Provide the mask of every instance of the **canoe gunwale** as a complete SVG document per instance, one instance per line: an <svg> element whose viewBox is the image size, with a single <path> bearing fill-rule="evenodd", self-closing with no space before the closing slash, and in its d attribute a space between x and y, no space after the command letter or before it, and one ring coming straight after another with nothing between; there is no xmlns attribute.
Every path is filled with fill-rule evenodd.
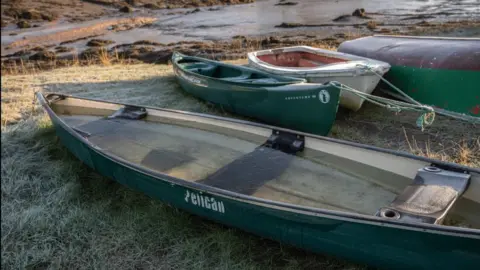
<svg viewBox="0 0 480 270"><path fill-rule="evenodd" d="M269 73L262 70L255 69L247 66L236 66L238 69L247 71L253 73L258 73L264 75L268 77L282 77L290 81L264 83L258 84L239 81L231 81L204 75L190 71L190 70L182 68L176 61L183 59L187 59L196 60L200 62L206 62L211 63L218 66L230 66L230 65L209 59L192 56L188 56L175 51L172 55L172 65L177 68L189 75L198 77L207 80L213 80L216 82L224 84L231 84L251 87L252 88L260 88L266 86L281 86L285 85L303 83L307 83L306 79L287 76L278 75Z"/></svg>
<svg viewBox="0 0 480 270"><path fill-rule="evenodd" d="M49 93L45 95L40 92L35 92L36 98L52 120L55 119L60 124L63 129L80 142L84 144L97 154L122 166L135 171L141 174L147 175L161 181L170 182L171 185L180 185L186 188L197 190L199 192L207 192L213 195L257 205L268 208L297 213L306 215L323 217L338 220L404 229L439 234L443 234L462 237L480 239L480 229L449 226L432 224L418 223L404 223L393 220L388 220L378 217L361 214L303 206L260 198L241 194L213 187L199 183L191 182L164 174L155 171L138 165L114 155L105 152L100 148L82 136L60 118L53 110L50 106L49 96L57 96L62 99L70 97L73 98L127 106L129 105L138 106L124 103L106 101L98 99L79 97L57 93ZM293 133L326 141L385 153L431 163L442 166L453 167L454 169L468 171L471 173L476 173L480 175L480 169L471 168L461 165L435 160L406 153L337 139L292 130L249 121L205 114L169 109L146 106L141 106L147 109L162 111L207 118L246 125L273 130L278 130Z"/></svg>

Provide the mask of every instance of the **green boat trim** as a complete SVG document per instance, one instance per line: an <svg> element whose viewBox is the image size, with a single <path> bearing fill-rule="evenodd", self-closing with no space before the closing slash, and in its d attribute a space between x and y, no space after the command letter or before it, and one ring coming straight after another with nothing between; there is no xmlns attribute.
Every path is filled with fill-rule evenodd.
<svg viewBox="0 0 480 270"><path fill-rule="evenodd" d="M142 191L151 196L198 215L260 235L304 248L378 266L398 269L409 267L428 269L450 269L455 266L464 269L475 269L480 258L478 247L480 240L479 198L480 190L480 170L400 152L339 140L251 122L201 114L101 101L58 94L43 95L37 92L36 97L50 117L63 144L78 158L90 167L128 187ZM452 178L443 184L457 191L457 197L445 205L439 216L434 213L435 222L442 220L447 212L458 214L475 223L476 228L466 228L427 223L432 215L409 215L395 205L398 201L398 195L387 208L402 213L402 218L394 219L378 215L385 208L379 203L379 212L369 215L346 211L323 209L247 195L172 176L131 161L139 153L125 150L129 155L125 158L111 153L111 151L122 151L124 144L119 148L101 148L102 136L104 147L112 144L115 134L122 134L121 128L111 133L105 123L122 124L123 121L134 125L144 125L148 122L162 123L159 128L167 128L171 124L192 129L187 135L198 136L193 131L215 134L228 134L238 140L246 140L265 146L264 141L272 143L281 142L279 150L274 152L294 159L290 166L296 166L305 158L320 157L329 166L333 168L337 165L375 180L380 180L403 195L408 195L408 188L402 191L403 187L415 188L410 183L415 176L417 167L423 175L424 187L429 188L428 182L435 181L427 171L442 168ZM282 144L291 134L294 143ZM130 125L123 135L128 136L133 131ZM150 136L145 138L156 138L160 144L165 138ZM168 153L164 161L175 157ZM104 132L99 138L94 132ZM404 222L404 216L414 218ZM182 164L171 164L167 166L178 167ZM301 181L301 174L294 178ZM103 120L101 126L94 123ZM142 135L141 131L133 136ZM219 170L228 170L228 166Z"/></svg>
<svg viewBox="0 0 480 270"><path fill-rule="evenodd" d="M327 135L331 129L335 121L340 99L340 90L331 84L318 84L308 83L303 79L293 78L270 74L247 67L229 64L196 57L186 56L176 52L172 55L172 65L178 82L185 92L221 107L228 111L255 119L266 123L320 135Z"/></svg>

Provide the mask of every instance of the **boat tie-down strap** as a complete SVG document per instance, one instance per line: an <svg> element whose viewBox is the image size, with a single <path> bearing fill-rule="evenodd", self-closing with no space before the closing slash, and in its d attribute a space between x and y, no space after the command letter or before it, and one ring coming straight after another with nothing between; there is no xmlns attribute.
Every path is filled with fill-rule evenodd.
<svg viewBox="0 0 480 270"><path fill-rule="evenodd" d="M238 193L249 195L254 193L267 182L276 178L283 174L293 159L296 153L304 150L304 137L299 135L274 130L268 140L253 151L235 160L203 179L197 182L203 184Z"/></svg>
<svg viewBox="0 0 480 270"><path fill-rule="evenodd" d="M139 120L144 118L147 116L147 112L145 108L136 106L128 105L126 105L118 110L114 113L111 115L107 117L111 119L113 118L117 118L133 120Z"/></svg>
<svg viewBox="0 0 480 270"><path fill-rule="evenodd" d="M389 206L380 208L375 215L381 217L389 219L395 219L407 222L420 223L441 224L448 212L456 201L461 196L468 186L470 178L470 174L438 168L438 167L429 166L424 168L419 169L414 179L413 183L408 186L391 202Z"/></svg>

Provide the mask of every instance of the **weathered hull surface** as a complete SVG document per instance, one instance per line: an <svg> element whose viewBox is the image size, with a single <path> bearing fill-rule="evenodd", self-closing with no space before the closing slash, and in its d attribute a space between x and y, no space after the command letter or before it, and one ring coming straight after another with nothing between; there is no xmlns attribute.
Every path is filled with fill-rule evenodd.
<svg viewBox="0 0 480 270"><path fill-rule="evenodd" d="M340 90L330 84L288 83L282 85L256 84L225 81L200 75L183 68L177 64L178 59L174 54L173 68L178 81L182 88L187 92L197 97L220 106L230 112L260 120L266 123L320 135L327 135L333 126L338 108ZM238 68L232 64L227 66Z"/></svg>
<svg viewBox="0 0 480 270"><path fill-rule="evenodd" d="M331 81L337 81L364 93L371 94L380 81L380 77L372 72L356 64L367 65L379 75L385 74L389 70L390 65L384 62L348 54L306 46L295 46L261 51L257 51L248 53L249 66L272 74L303 78L312 83L325 83ZM342 91L340 95L340 106L347 108L354 111L358 111L363 104L364 99L356 95L349 92Z"/></svg>
<svg viewBox="0 0 480 270"><path fill-rule="evenodd" d="M312 211L306 209L298 210L257 200L227 192L220 193L208 189L204 189L199 185L152 172L105 153L64 123L50 108L42 96L37 96L49 115L61 141L78 159L104 176L108 177L130 188L141 191L154 198L171 204L176 207L197 215L262 236L316 252L329 254L354 261L391 269L477 269L480 258L479 240L468 233L460 233L444 232L437 230L417 228L406 225L396 225L368 220L361 217L355 218Z"/></svg>
<svg viewBox="0 0 480 270"><path fill-rule="evenodd" d="M480 39L445 38L377 36L371 36L342 43L338 49L339 51L380 60L389 63L391 67L385 78L414 99L422 103L434 106L449 111L480 117ZM394 96L398 96L397 92L386 85L383 89Z"/></svg>

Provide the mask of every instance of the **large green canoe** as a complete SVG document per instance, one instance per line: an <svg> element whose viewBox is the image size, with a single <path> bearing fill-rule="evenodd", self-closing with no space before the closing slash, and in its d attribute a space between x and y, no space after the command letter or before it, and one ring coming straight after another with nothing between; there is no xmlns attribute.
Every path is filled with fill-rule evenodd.
<svg viewBox="0 0 480 270"><path fill-rule="evenodd" d="M415 37L411 36L392 36L377 35L344 42L339 46L338 51L383 61L391 65L390 71L384 77L414 99L422 103L434 106L441 109L472 116L480 117L480 38ZM390 94L399 97L398 93L387 86L383 87Z"/></svg>
<svg viewBox="0 0 480 270"><path fill-rule="evenodd" d="M186 56L175 52L172 57L173 68L179 83L186 92L205 100L221 106L226 110L279 126L322 135L327 135L335 120L339 102L340 90L330 84L311 84L302 79L270 74L247 67L229 64L197 57Z"/></svg>
<svg viewBox="0 0 480 270"><path fill-rule="evenodd" d="M120 183L197 215L253 233L317 252L330 254L354 261L392 269L477 269L480 256L480 170L397 152L256 123L178 111L134 106L52 94L44 96L37 92L37 98L49 115L61 141L76 157L103 175L114 179Z"/></svg>

